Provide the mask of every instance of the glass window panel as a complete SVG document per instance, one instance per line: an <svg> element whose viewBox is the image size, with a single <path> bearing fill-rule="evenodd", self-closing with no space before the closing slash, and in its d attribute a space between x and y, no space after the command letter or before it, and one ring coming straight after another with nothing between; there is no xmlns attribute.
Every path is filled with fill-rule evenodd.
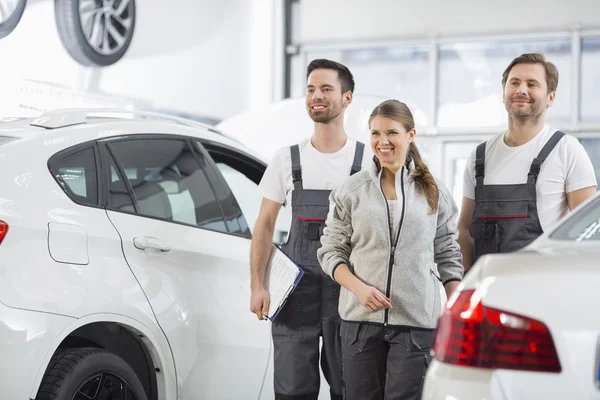
<svg viewBox="0 0 600 400"><path fill-rule="evenodd" d="M600 198L597 198L591 202L575 216L563 224L552 234L551 238L559 240L585 241L592 240L596 241L600 240Z"/></svg>
<svg viewBox="0 0 600 400"><path fill-rule="evenodd" d="M570 119L571 56L571 38L528 41L504 41L444 44L440 45L439 62L439 77L438 125L445 127L477 127L507 125L506 111L502 102L502 87L501 83L503 71L514 58L524 53L543 52L546 58L557 66L560 76L556 99L547 114L549 123L567 123Z"/></svg>
<svg viewBox="0 0 600 400"><path fill-rule="evenodd" d="M81 203L91 205L96 205L98 197L97 184L97 175L94 151L92 148L88 148L65 156L54 164L53 172L59 177L68 195Z"/></svg>
<svg viewBox="0 0 600 400"><path fill-rule="evenodd" d="M221 232L228 232L223 219L218 202L214 194L208 178L185 141L166 139L134 139L114 142L109 144L122 167L135 195L140 214L151 217L200 227ZM116 176L112 174L111 186L117 186Z"/></svg>
<svg viewBox="0 0 600 400"><path fill-rule="evenodd" d="M600 36L584 37L582 43L581 78L581 121L600 121L600 96L597 95L600 91L600 75L598 71L600 70Z"/></svg>
<svg viewBox="0 0 600 400"><path fill-rule="evenodd" d="M431 84L430 80L429 57L429 50L425 47L403 46L384 47L308 53L307 63L316 58L327 58L340 62L348 67L354 76L356 93L374 95L397 99L406 103L413 113L417 126L429 126L430 119L428 115Z"/></svg>
<svg viewBox="0 0 600 400"><path fill-rule="evenodd" d="M596 139L589 138L591 139L581 139L580 141L587 153L591 160L594 167L595 174L597 181L600 180L600 138L594 138Z"/></svg>

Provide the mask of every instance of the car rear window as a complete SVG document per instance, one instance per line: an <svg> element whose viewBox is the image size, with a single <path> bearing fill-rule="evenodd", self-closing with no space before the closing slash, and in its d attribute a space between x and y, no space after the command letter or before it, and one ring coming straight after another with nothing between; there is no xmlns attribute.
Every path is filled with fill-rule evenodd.
<svg viewBox="0 0 600 400"><path fill-rule="evenodd" d="M0 146L1 146L16 139L18 138L5 136L0 136Z"/></svg>
<svg viewBox="0 0 600 400"><path fill-rule="evenodd" d="M557 240L585 241L592 240L596 241L600 240L600 196L598 196L589 203L575 215L557 228L555 232L550 237Z"/></svg>

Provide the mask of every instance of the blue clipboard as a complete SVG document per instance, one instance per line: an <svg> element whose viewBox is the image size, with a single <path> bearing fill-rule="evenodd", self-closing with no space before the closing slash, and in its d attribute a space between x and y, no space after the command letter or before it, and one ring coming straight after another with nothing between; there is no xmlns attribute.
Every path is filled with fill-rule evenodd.
<svg viewBox="0 0 600 400"><path fill-rule="evenodd" d="M274 245L275 249L277 250L282 254L297 267L299 271L297 276L294 282L288 288L273 315L265 318L272 322L276 319L280 312L286 304L289 297L293 292L296 288L304 275L304 270L295 262L278 246Z"/></svg>

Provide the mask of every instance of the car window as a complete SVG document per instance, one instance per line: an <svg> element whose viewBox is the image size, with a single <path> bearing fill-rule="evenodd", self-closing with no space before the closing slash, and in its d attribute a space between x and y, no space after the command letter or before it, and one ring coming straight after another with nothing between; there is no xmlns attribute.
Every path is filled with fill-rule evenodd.
<svg viewBox="0 0 600 400"><path fill-rule="evenodd" d="M56 178L67 195L75 201L81 204L92 205L97 205L98 201L98 184L95 154L93 148L91 147L65 155L61 154L50 159L50 164L51 171Z"/></svg>
<svg viewBox="0 0 600 400"><path fill-rule="evenodd" d="M550 237L557 240L568 240L577 241L600 240L600 197L596 197L575 215L557 228L555 232L552 233Z"/></svg>
<svg viewBox="0 0 600 400"><path fill-rule="evenodd" d="M219 205L205 173L185 141L166 139L133 139L108 143L133 193L137 213L146 216L222 232L227 231ZM128 188L123 186L120 172L111 168L111 192L119 193Z"/></svg>
<svg viewBox="0 0 600 400"><path fill-rule="evenodd" d="M264 171L264 164L259 165L250 162L250 158L245 159L244 155L236 150L215 145L205 144L205 147L216 164L230 190L232 192L236 202L235 207L239 207L241 210L242 217L238 219L243 230L245 224L252 233L260 211L262 199L258 185ZM280 212L276 221L273 242L278 244L282 244L286 241L291 221L291 212L286 208L282 207Z"/></svg>

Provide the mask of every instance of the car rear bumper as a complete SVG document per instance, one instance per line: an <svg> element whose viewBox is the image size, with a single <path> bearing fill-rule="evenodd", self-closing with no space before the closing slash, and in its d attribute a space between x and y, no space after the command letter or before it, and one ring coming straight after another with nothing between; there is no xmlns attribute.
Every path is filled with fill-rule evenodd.
<svg viewBox="0 0 600 400"><path fill-rule="evenodd" d="M55 341L62 330L75 319L59 315L10 308L0 302L0 377L0 399L27 399L34 398L39 384L39 376L46 370L46 361L54 351Z"/></svg>
<svg viewBox="0 0 600 400"><path fill-rule="evenodd" d="M476 400L505 399L502 397L491 397L491 384L493 377L493 371L477 368L459 367L441 363L434 359L428 368L425 380L422 397L423 400Z"/></svg>
<svg viewBox="0 0 600 400"><path fill-rule="evenodd" d="M548 373L502 370L493 370L449 365L433 360L428 369L425 380L422 397L423 400L516 400L520 399L541 400L586 399L600 400L600 389L594 385L594 376L580 377L569 371L564 371L560 373Z"/></svg>

